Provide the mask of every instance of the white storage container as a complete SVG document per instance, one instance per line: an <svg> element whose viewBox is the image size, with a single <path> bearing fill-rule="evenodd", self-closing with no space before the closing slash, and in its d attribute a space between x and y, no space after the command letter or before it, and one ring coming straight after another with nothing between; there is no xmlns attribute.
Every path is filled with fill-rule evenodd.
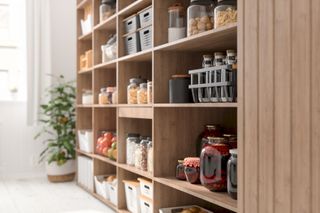
<svg viewBox="0 0 320 213"><path fill-rule="evenodd" d="M152 6L148 7L138 13L140 22L140 27L142 28L148 26L152 24L152 7L150 7Z"/></svg>
<svg viewBox="0 0 320 213"><path fill-rule="evenodd" d="M79 148L80 150L88 153L92 153L93 151L93 135L92 130L78 130Z"/></svg>
<svg viewBox="0 0 320 213"><path fill-rule="evenodd" d="M118 204L118 195L117 184L118 186L117 181L117 180L116 178L113 182L109 183L107 183L108 193L109 191L109 196L111 203L112 203L117 206Z"/></svg>
<svg viewBox="0 0 320 213"><path fill-rule="evenodd" d="M127 208L128 210L133 213L140 213L140 194L141 196L140 189L140 185L138 181L125 181L124 179L125 189L126 198Z"/></svg>
<svg viewBox="0 0 320 213"><path fill-rule="evenodd" d="M152 213L153 211L153 204L152 200L146 197L142 196L140 196L140 203L141 213Z"/></svg>
<svg viewBox="0 0 320 213"><path fill-rule="evenodd" d="M93 170L93 160L83 156L78 156L78 182L83 186L92 191L93 191L94 187Z"/></svg>
<svg viewBox="0 0 320 213"><path fill-rule="evenodd" d="M138 178L138 179L140 183L140 187L141 195L146 197L150 199L153 199L153 187L152 182L142 178Z"/></svg>
<svg viewBox="0 0 320 213"><path fill-rule="evenodd" d="M82 93L82 104L85 105L89 105L93 104L93 95L91 90L87 90L85 88Z"/></svg>
<svg viewBox="0 0 320 213"><path fill-rule="evenodd" d="M107 185L107 181L105 181L105 178L109 176L110 175L98 175L100 176L96 176L94 177L95 183L95 187L96 193L106 199L109 199L110 198L108 189Z"/></svg>
<svg viewBox="0 0 320 213"><path fill-rule="evenodd" d="M144 28L140 30L139 31L139 35L140 39L141 49L142 51L152 48L152 26L151 26Z"/></svg>
<svg viewBox="0 0 320 213"><path fill-rule="evenodd" d="M136 31L139 27L140 29L139 16L135 14L136 15L133 15L123 20L125 28L125 34L131 33Z"/></svg>
<svg viewBox="0 0 320 213"><path fill-rule="evenodd" d="M92 31L92 15L88 15L86 20L83 20L82 18L81 23L82 35L85 35Z"/></svg>
<svg viewBox="0 0 320 213"><path fill-rule="evenodd" d="M194 207L199 208L201 209L203 213L214 213L214 212L207 210L199 206L195 205L192 205L188 206L183 206L177 207L165 208L159 209L159 213L168 213L177 212L181 212L185 209L186 209Z"/></svg>
<svg viewBox="0 0 320 213"><path fill-rule="evenodd" d="M126 46L126 54L128 55L136 53L140 51L141 50L140 43L139 33L138 32L134 32L134 33L128 35L124 37Z"/></svg>

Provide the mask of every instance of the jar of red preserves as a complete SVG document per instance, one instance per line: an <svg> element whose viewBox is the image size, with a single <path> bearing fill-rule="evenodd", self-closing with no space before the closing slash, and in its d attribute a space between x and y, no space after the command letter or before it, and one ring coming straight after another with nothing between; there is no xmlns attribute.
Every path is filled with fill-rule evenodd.
<svg viewBox="0 0 320 213"><path fill-rule="evenodd" d="M184 162L184 160L178 160L178 164L176 168L176 178L180 180L186 180L186 176L184 171L184 167L185 168L183 164Z"/></svg>
<svg viewBox="0 0 320 213"><path fill-rule="evenodd" d="M200 155L203 147L208 141L208 137L221 137L222 135L221 127L220 125L208 124L205 126L205 130L200 134L198 143L197 144L197 153L199 157Z"/></svg>
<svg viewBox="0 0 320 213"><path fill-rule="evenodd" d="M225 138L218 137L212 138L214 137L209 137L209 141L202 150L200 160L200 178L201 184L211 191L227 191L227 163L230 155L229 152L229 147L225 139Z"/></svg>
<svg viewBox="0 0 320 213"><path fill-rule="evenodd" d="M189 157L184 159L184 164L183 164L185 168L184 169L185 174L187 181L193 184L201 183L200 182L199 178L200 176L200 158L196 157Z"/></svg>
<svg viewBox="0 0 320 213"><path fill-rule="evenodd" d="M223 136L227 141L230 147L230 149L236 149L237 147L237 135L233 134L224 134Z"/></svg>

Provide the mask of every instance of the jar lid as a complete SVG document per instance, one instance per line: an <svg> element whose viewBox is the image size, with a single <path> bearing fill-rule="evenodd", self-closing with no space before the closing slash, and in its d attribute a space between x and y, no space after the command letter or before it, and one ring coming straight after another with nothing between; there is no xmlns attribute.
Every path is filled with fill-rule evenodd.
<svg viewBox="0 0 320 213"><path fill-rule="evenodd" d="M132 78L129 80L130 84L137 84L138 85L144 81L140 78Z"/></svg>
<svg viewBox="0 0 320 213"><path fill-rule="evenodd" d="M116 2L116 0L102 0L101 3L102 4L115 4Z"/></svg>
<svg viewBox="0 0 320 213"><path fill-rule="evenodd" d="M142 83L138 86L140 86L140 88L147 88L147 83Z"/></svg>
<svg viewBox="0 0 320 213"><path fill-rule="evenodd" d="M113 87L107 87L106 90L108 92L112 92L110 93L114 92L115 88Z"/></svg>
<svg viewBox="0 0 320 213"><path fill-rule="evenodd" d="M223 137L230 138L235 138L238 136L235 134L223 134Z"/></svg>
<svg viewBox="0 0 320 213"><path fill-rule="evenodd" d="M226 50L227 54L230 53L236 53L236 51L232 49L228 49L230 50Z"/></svg>
<svg viewBox="0 0 320 213"><path fill-rule="evenodd" d="M108 90L106 88L102 88L101 87L100 92L106 92Z"/></svg>
<svg viewBox="0 0 320 213"><path fill-rule="evenodd" d="M213 56L208 54L204 55L203 54L203 58L213 58Z"/></svg>
<svg viewBox="0 0 320 213"><path fill-rule="evenodd" d="M217 143L225 142L225 138L221 137L207 137L209 141Z"/></svg>
<svg viewBox="0 0 320 213"><path fill-rule="evenodd" d="M233 155L237 156L237 149L230 149L229 151L231 155Z"/></svg>
<svg viewBox="0 0 320 213"><path fill-rule="evenodd" d="M174 11L179 11L180 12L184 11L184 8L181 3L176 3L174 4L168 8L168 10L169 12Z"/></svg>
<svg viewBox="0 0 320 213"><path fill-rule="evenodd" d="M129 139L130 137L139 138L140 136L140 134L136 133L128 133L128 135L127 135Z"/></svg>
<svg viewBox="0 0 320 213"><path fill-rule="evenodd" d="M86 89L84 89L82 90L83 94L88 94L86 95L92 94L92 90Z"/></svg>
<svg viewBox="0 0 320 213"><path fill-rule="evenodd" d="M207 124L206 127L208 129L219 129L220 127L220 125L212 124Z"/></svg>
<svg viewBox="0 0 320 213"><path fill-rule="evenodd" d="M180 164L183 164L184 162L184 160L178 160L179 165Z"/></svg>
<svg viewBox="0 0 320 213"><path fill-rule="evenodd" d="M188 74L175 74L177 75L172 75L172 78L176 78L174 79L179 78L190 78L190 75Z"/></svg>
<svg viewBox="0 0 320 213"><path fill-rule="evenodd" d="M225 54L221 52L215 52L214 55L217 56L223 56Z"/></svg>
<svg viewBox="0 0 320 213"><path fill-rule="evenodd" d="M145 139L144 139L140 141L140 145L147 146L149 142L149 140Z"/></svg>
<svg viewBox="0 0 320 213"><path fill-rule="evenodd" d="M188 157L184 159L184 163L183 163L185 166L197 168L198 167L200 167L200 158L198 157Z"/></svg>

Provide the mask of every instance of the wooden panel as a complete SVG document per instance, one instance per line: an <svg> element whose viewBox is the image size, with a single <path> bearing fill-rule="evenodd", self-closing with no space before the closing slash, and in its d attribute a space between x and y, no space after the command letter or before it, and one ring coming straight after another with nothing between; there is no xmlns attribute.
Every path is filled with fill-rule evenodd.
<svg viewBox="0 0 320 213"><path fill-rule="evenodd" d="M275 121L274 132L275 136L274 171L275 180L274 211L276 213L291 213L291 151L290 153L291 145L291 69L291 22L290 17L291 11L289 6L290 4L290 0L284 0L282 1L275 1L275 24L274 28L275 36L274 40L275 56L274 54L275 61L274 65L275 71L274 70L275 90Z"/></svg>
<svg viewBox="0 0 320 213"><path fill-rule="evenodd" d="M121 107L120 109L119 107L119 112L118 117L129 118L133 118L148 119L152 119L153 117L153 109L150 107L138 107L140 108L134 107Z"/></svg>

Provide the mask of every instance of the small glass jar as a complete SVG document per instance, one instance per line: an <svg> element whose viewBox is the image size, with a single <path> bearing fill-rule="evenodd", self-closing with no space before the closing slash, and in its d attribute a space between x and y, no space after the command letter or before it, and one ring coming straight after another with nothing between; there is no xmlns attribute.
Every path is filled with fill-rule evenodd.
<svg viewBox="0 0 320 213"><path fill-rule="evenodd" d="M227 163L230 156L229 153L229 147L225 139L225 138L218 137L212 138L214 137L209 137L209 141L202 150L200 160L201 160L200 165L201 165L200 172L200 176L201 184L211 191L227 191Z"/></svg>
<svg viewBox="0 0 320 213"><path fill-rule="evenodd" d="M127 138L126 141L126 163L131 166L134 166L135 164L135 152L136 144L139 144L140 140L139 139L140 135L135 133L129 133Z"/></svg>
<svg viewBox="0 0 320 213"><path fill-rule="evenodd" d="M147 164L148 172L152 173L153 171L153 149L152 142L150 139L148 145L148 149Z"/></svg>
<svg viewBox="0 0 320 213"><path fill-rule="evenodd" d="M237 22L237 14L236 1L234 0L218 0L218 4L216 8L214 10L214 27L216 28L228 25L228 24Z"/></svg>
<svg viewBox="0 0 320 213"><path fill-rule="evenodd" d="M149 81L147 84L147 98L148 104L152 104L153 100L152 102L152 81Z"/></svg>
<svg viewBox="0 0 320 213"><path fill-rule="evenodd" d="M169 21L168 34L168 42L170 42L178 40L185 37L186 36L185 21L185 15L184 8L181 3L176 3L168 8Z"/></svg>
<svg viewBox="0 0 320 213"><path fill-rule="evenodd" d="M178 160L178 164L176 168L176 178L180 180L186 180L186 176L184 171L184 167L185 168L183 164L184 162L184 160Z"/></svg>
<svg viewBox="0 0 320 213"><path fill-rule="evenodd" d="M214 55L214 66L220 66L224 64L225 57L223 53L221 52L215 52Z"/></svg>
<svg viewBox="0 0 320 213"><path fill-rule="evenodd" d="M107 87L106 91L107 97L107 104L112 104L113 103L112 100L112 96L114 91L114 87Z"/></svg>
<svg viewBox="0 0 320 213"><path fill-rule="evenodd" d="M213 18L213 5L214 1L210 0L191 0L190 6L188 8L188 16L187 14L188 26L187 35L190 36L213 29L213 23L214 25Z"/></svg>
<svg viewBox="0 0 320 213"><path fill-rule="evenodd" d="M147 171L147 165L148 147L148 142L150 142L146 139L142 139L144 140L141 140L140 144L138 144L136 145L135 156L135 167L144 171Z"/></svg>
<svg viewBox="0 0 320 213"><path fill-rule="evenodd" d="M133 78L129 80L130 84L128 85L127 92L127 100L128 104L136 104L138 103L137 96L138 96L139 84L143 83L142 79L138 78Z"/></svg>
<svg viewBox="0 0 320 213"><path fill-rule="evenodd" d="M114 14L115 14L116 8L116 0L102 0L99 8L99 12L100 22L102 22L110 17Z"/></svg>
<svg viewBox="0 0 320 213"><path fill-rule="evenodd" d="M213 59L212 55L203 55L203 60L202 67L205 68L212 67L213 65Z"/></svg>
<svg viewBox="0 0 320 213"><path fill-rule="evenodd" d="M118 102L118 92L116 87L115 86L114 91L112 95L112 102L113 104L117 104Z"/></svg>
<svg viewBox="0 0 320 213"><path fill-rule="evenodd" d="M146 104L148 103L147 96L147 83L141 83L139 86L138 93L137 91L138 99L138 104Z"/></svg>
<svg viewBox="0 0 320 213"><path fill-rule="evenodd" d="M227 52L226 60L226 64L230 65L235 64L237 63L237 59L236 61L237 56L237 52L234 50L229 50L225 51Z"/></svg>
<svg viewBox="0 0 320 213"><path fill-rule="evenodd" d="M100 105L107 104L108 104L108 98L107 89L105 88L101 88L100 91L99 95L98 102Z"/></svg>
<svg viewBox="0 0 320 213"><path fill-rule="evenodd" d="M231 149L230 152L231 156L229 160L228 159L227 169L228 173L227 174L227 190L230 197L236 200L237 200L237 149Z"/></svg>
<svg viewBox="0 0 320 213"><path fill-rule="evenodd" d="M185 174L187 181L193 184L194 184L200 183L199 176L200 178L200 158L194 157L189 157L184 159L184 163L183 164L185 168L184 167Z"/></svg>
<svg viewBox="0 0 320 213"><path fill-rule="evenodd" d="M209 140L208 141L208 137L220 137L222 136L222 132L221 127L220 125L211 124L207 124L205 127L204 131L200 134L199 139L197 145L197 153L199 157L203 148Z"/></svg>
<svg viewBox="0 0 320 213"><path fill-rule="evenodd" d="M82 92L82 104L87 105L93 104L93 95L92 90L90 90L84 89Z"/></svg>
<svg viewBox="0 0 320 213"><path fill-rule="evenodd" d="M224 134L223 136L226 140L227 141L230 148L231 149L237 149L237 135L233 134Z"/></svg>

